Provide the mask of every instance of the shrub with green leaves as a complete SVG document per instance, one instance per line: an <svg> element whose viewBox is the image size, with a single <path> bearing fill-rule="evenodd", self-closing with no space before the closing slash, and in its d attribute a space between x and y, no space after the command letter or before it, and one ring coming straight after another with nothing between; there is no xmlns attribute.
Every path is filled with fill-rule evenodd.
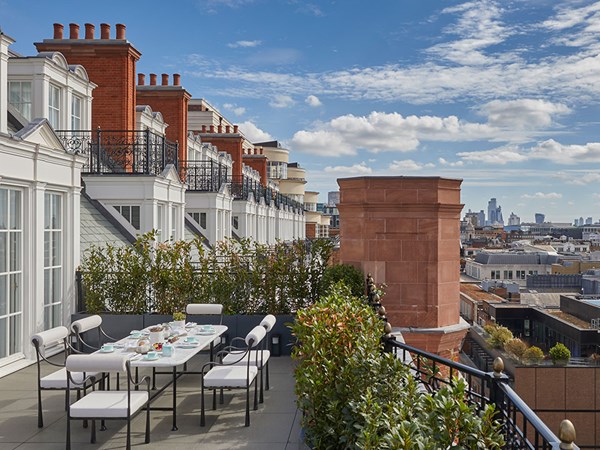
<svg viewBox="0 0 600 450"><path fill-rule="evenodd" d="M337 264L326 267L323 274L322 285L322 291L328 291L336 283L342 281L345 285L349 287L353 296L360 297L366 294L365 285L365 276L362 271L351 265L347 264Z"/></svg>
<svg viewBox="0 0 600 450"><path fill-rule="evenodd" d="M295 372L297 402L303 413L302 425L306 433L306 441L316 449L363 449L367 450L404 449L473 448L500 449L503 443L498 424L494 417L494 408L490 405L479 415L475 406L466 403L466 384L455 378L453 386L441 389L436 394L428 394L418 389L418 384L405 365L391 354L382 353L382 324L373 311L360 299L352 296L350 290L341 283L333 286L329 294L308 308L299 311L292 329L299 342L292 352L298 363Z"/></svg>
<svg viewBox="0 0 600 450"><path fill-rule="evenodd" d="M503 349L505 344L509 341L514 337L511 331L506 327L495 324L489 324L485 325L484 329L490 336L487 341L493 347L499 349Z"/></svg>
<svg viewBox="0 0 600 450"><path fill-rule="evenodd" d="M523 354L523 359L526 363L531 364L538 364L543 361L545 357L544 352L540 348L535 346L530 346Z"/></svg>
<svg viewBox="0 0 600 450"><path fill-rule="evenodd" d="M557 343L549 350L549 354L553 362L555 363L559 361L567 361L571 358L571 353L569 349L565 345L561 343Z"/></svg>
<svg viewBox="0 0 600 450"><path fill-rule="evenodd" d="M528 348L527 343L517 338L513 338L504 344L504 350L519 360L522 359L525 352Z"/></svg>

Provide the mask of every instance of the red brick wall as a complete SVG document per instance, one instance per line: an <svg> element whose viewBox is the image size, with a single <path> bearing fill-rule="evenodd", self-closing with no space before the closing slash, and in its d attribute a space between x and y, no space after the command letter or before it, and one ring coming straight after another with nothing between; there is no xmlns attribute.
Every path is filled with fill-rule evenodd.
<svg viewBox="0 0 600 450"><path fill-rule="evenodd" d="M306 223L305 226L305 237L309 239L313 239L317 237L316 234L316 224L314 223Z"/></svg>
<svg viewBox="0 0 600 450"><path fill-rule="evenodd" d="M460 288L459 279L460 256L459 248L460 196L460 181L435 177L364 177L360 178L339 179L341 202L337 205L340 213L340 262L354 265L367 273L372 273L377 284L386 283L388 287L384 301L390 322L397 327L436 328L459 323Z"/></svg>
<svg viewBox="0 0 600 450"><path fill-rule="evenodd" d="M84 66L91 81L99 86L93 91L92 114L92 129L99 127L106 130L133 130L135 126L135 108L136 104L135 71L136 63L141 55L131 44L124 40L110 39L47 39L40 43L34 43L39 52L48 51L58 51L62 53L70 64L79 64Z"/></svg>
<svg viewBox="0 0 600 450"><path fill-rule="evenodd" d="M263 155L262 157L252 156L243 156L243 163L248 166L259 172L262 186L267 186L268 179L267 176L267 157Z"/></svg>
<svg viewBox="0 0 600 450"><path fill-rule="evenodd" d="M188 103L191 97L189 93L183 89L163 89L160 85L152 88L143 88L137 90L137 105L149 105L153 111L161 113L165 122L169 125L166 130L166 136L170 141L179 141L179 160L187 160L188 107Z"/></svg>
<svg viewBox="0 0 600 450"><path fill-rule="evenodd" d="M231 155L233 162L232 172L234 177L241 179L242 175L242 169L243 149L242 151L243 139L240 135L228 137L220 135L219 136L208 133L200 133L203 142L209 142L218 147L219 151L225 151Z"/></svg>

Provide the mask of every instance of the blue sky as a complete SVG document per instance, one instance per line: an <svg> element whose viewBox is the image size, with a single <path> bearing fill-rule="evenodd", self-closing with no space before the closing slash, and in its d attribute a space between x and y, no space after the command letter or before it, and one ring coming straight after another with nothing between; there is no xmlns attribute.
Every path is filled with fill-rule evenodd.
<svg viewBox="0 0 600 450"><path fill-rule="evenodd" d="M17 41L12 48L22 54L34 54L33 42L52 37L52 23L94 24L98 35L100 22L127 24L127 38L143 53L136 70L145 73L181 73L183 86L196 98L206 98L254 140L278 139L291 149L291 158L307 169L308 190L337 191L336 178L368 175L443 176L463 179L462 198L466 210L486 209L489 197L497 197L506 221L513 210L524 221L533 221L534 212L544 212L548 220L570 222L580 216L600 219L600 138L597 131L600 108L600 1L492 0L455 1L405 0L304 2L297 0L206 0L167 2L102 1L94 2L0 0L0 27Z"/></svg>

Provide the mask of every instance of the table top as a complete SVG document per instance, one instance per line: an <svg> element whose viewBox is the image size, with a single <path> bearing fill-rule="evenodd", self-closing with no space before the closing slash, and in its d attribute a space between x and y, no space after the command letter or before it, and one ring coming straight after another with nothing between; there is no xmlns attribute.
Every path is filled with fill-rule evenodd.
<svg viewBox="0 0 600 450"><path fill-rule="evenodd" d="M130 350L131 348L135 346L140 338L135 338L127 337L120 340L115 343L115 350L111 354L117 354L130 355L131 367L174 367L185 363L201 351L209 348L210 344L222 335L229 327L222 325L213 325L214 329L214 333L201 332L201 324L195 327L186 328L186 334L181 335L180 339L172 344L173 352L171 356L163 356L161 351L157 351L158 358L150 360L143 355ZM197 339L197 343L192 344L182 342L186 336L193 336Z"/></svg>

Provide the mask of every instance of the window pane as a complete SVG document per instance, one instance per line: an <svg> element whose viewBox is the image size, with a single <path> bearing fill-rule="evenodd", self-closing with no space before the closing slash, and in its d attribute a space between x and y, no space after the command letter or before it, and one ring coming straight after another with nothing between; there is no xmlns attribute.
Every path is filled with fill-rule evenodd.
<svg viewBox="0 0 600 450"><path fill-rule="evenodd" d="M58 229L62 228L62 201L61 203L62 197L58 194L53 194L53 201L54 205L53 210L53 228Z"/></svg>
<svg viewBox="0 0 600 450"><path fill-rule="evenodd" d="M51 228L51 199L52 201L50 194L46 193L44 197L44 228L47 229Z"/></svg>
<svg viewBox="0 0 600 450"><path fill-rule="evenodd" d="M12 313L19 312L22 310L21 303L21 295L20 278L20 274L13 274L9 276L9 312Z"/></svg>
<svg viewBox="0 0 600 450"><path fill-rule="evenodd" d="M7 229L8 227L8 189L0 189L0 229Z"/></svg>
<svg viewBox="0 0 600 450"><path fill-rule="evenodd" d="M10 270L13 271L21 270L21 232L11 232L9 237L10 241Z"/></svg>
<svg viewBox="0 0 600 450"><path fill-rule="evenodd" d="M2 318L1 320L0 318L0 358L6 357L7 355L7 320L6 318Z"/></svg>
<svg viewBox="0 0 600 450"><path fill-rule="evenodd" d="M7 283L8 275L0 275L0 317L7 314ZM0 341L4 338L0 333Z"/></svg>
<svg viewBox="0 0 600 450"><path fill-rule="evenodd" d="M21 98L20 91L20 83L18 82L13 82L9 83L9 103L16 106L20 101L20 96Z"/></svg>
<svg viewBox="0 0 600 450"><path fill-rule="evenodd" d="M140 230L140 207L138 206L133 206L131 212L131 223L136 230Z"/></svg>
<svg viewBox="0 0 600 450"><path fill-rule="evenodd" d="M61 232L52 232L52 256L51 265L56 266L61 264Z"/></svg>
<svg viewBox="0 0 600 450"><path fill-rule="evenodd" d="M51 285L52 281L51 276L51 269L44 269L44 305L48 305L51 301Z"/></svg>
<svg viewBox="0 0 600 450"><path fill-rule="evenodd" d="M31 100L32 86L31 82L22 82L20 83L21 87L21 103L31 103Z"/></svg>
<svg viewBox="0 0 600 450"><path fill-rule="evenodd" d="M59 326L62 324L62 320L61 315L62 306L61 304L57 304L57 305L52 306L52 310L53 322L52 326L54 327Z"/></svg>
<svg viewBox="0 0 600 450"><path fill-rule="evenodd" d="M50 231L45 231L44 234L44 267L48 267L52 264L50 264L51 252L51 236L52 232Z"/></svg>
<svg viewBox="0 0 600 450"><path fill-rule="evenodd" d="M11 190L10 193L10 229L21 229L21 191Z"/></svg>
<svg viewBox="0 0 600 450"><path fill-rule="evenodd" d="M8 255L7 244L8 232L0 232L0 273L4 273L7 272L7 263Z"/></svg>
<svg viewBox="0 0 600 450"><path fill-rule="evenodd" d="M14 316L10 317L10 334L9 341L10 345L9 354L13 354L21 351L22 332L21 329L21 314Z"/></svg>
<svg viewBox="0 0 600 450"><path fill-rule="evenodd" d="M52 302L61 302L61 287L62 285L61 280L61 276L62 272L61 268L56 268L52 270L53 274Z"/></svg>

